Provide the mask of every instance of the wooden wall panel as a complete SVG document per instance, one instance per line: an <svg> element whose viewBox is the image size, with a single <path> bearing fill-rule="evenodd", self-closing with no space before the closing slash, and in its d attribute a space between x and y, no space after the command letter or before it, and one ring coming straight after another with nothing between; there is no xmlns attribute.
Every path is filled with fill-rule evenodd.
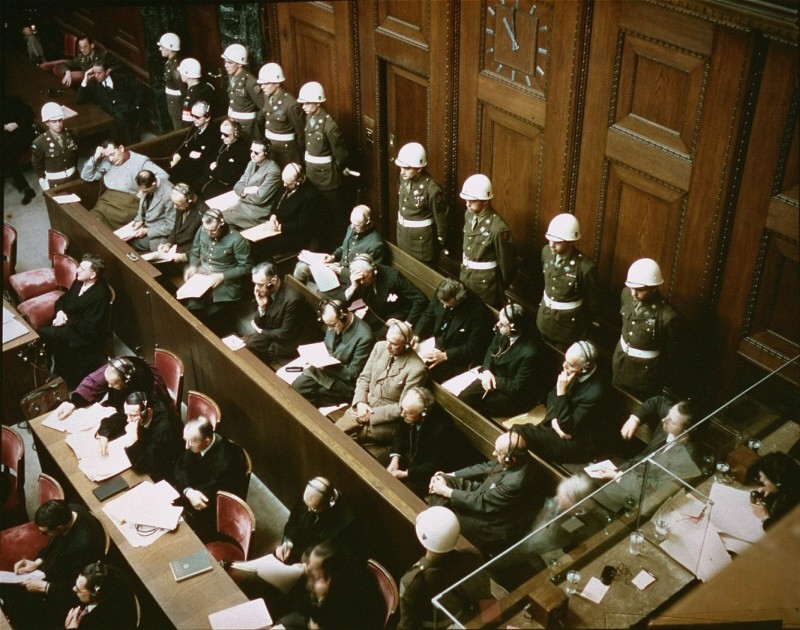
<svg viewBox="0 0 800 630"><path fill-rule="evenodd" d="M419 45L427 49L429 45L430 23L430 5L426 3L412 2L405 0L379 0L375 3L378 14L377 23L377 31L394 35Z"/></svg>

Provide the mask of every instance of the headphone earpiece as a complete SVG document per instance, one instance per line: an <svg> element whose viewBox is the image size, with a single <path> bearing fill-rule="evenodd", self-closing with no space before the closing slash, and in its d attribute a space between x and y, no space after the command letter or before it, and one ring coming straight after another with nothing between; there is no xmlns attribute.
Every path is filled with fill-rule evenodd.
<svg viewBox="0 0 800 630"><path fill-rule="evenodd" d="M423 402L423 408L420 414L424 419L428 414L433 406L434 402L430 392L426 389L418 386L414 386L408 392L415 392Z"/></svg>
<svg viewBox="0 0 800 630"><path fill-rule="evenodd" d="M596 356L596 352L591 344L585 341L579 340L577 343L581 350L584 364L580 371L581 374L586 374L592 370Z"/></svg>
<svg viewBox="0 0 800 630"><path fill-rule="evenodd" d="M521 438L519 434L515 432L510 432L509 445L509 450L503 458L503 463L508 466L509 466L516 462L516 454L519 449L520 443ZM512 439L515 438L517 439L515 440L512 446Z"/></svg>
<svg viewBox="0 0 800 630"><path fill-rule="evenodd" d="M333 309L336 315L337 321L344 322L347 320L347 311L343 302L337 299L326 299L321 301L318 310L318 321L323 322L322 317L325 309L328 305Z"/></svg>
<svg viewBox="0 0 800 630"><path fill-rule="evenodd" d="M400 332L403 337L404 341L404 350L408 350L412 347L413 333L412 329L410 337L408 330L409 326L403 322L399 321L395 321L392 325Z"/></svg>
<svg viewBox="0 0 800 630"><path fill-rule="evenodd" d="M324 500L327 500L329 507L333 507L337 500L336 490L326 481L323 478L317 477L308 481L308 486L318 492Z"/></svg>

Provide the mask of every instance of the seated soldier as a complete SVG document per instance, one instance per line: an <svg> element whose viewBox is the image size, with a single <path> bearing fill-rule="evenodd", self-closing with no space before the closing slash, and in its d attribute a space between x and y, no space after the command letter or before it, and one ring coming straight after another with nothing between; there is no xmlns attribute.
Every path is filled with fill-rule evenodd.
<svg viewBox="0 0 800 630"><path fill-rule="evenodd" d="M234 205L225 211L226 222L236 229L243 230L258 225L266 220L270 215L280 193L281 185L281 173L277 164L268 157L270 145L269 140L253 139L250 148L250 161L247 165L244 172L236 183L233 188L239 199Z"/></svg>
<svg viewBox="0 0 800 630"><path fill-rule="evenodd" d="M319 318L326 328L324 343L330 355L339 360L340 363L320 368L308 366L299 377L293 381L292 388L318 407L341 404L352 400L355 389L356 380L363 369L375 343L375 339L369 326L347 309L340 300L323 300L318 311Z"/></svg>
<svg viewBox="0 0 800 630"><path fill-rule="evenodd" d="M87 182L102 180L104 189L91 212L93 216L113 230L120 228L134 219L139 208L139 200L136 196L139 190L136 181L137 174L143 170L149 171L164 181L168 180L167 173L146 156L130 151L121 143L108 139L101 143L83 166L80 177Z"/></svg>
<svg viewBox="0 0 800 630"><path fill-rule="evenodd" d="M526 324L523 308L517 304L508 304L500 310L494 338L485 355L480 380L473 383L461 392L459 398L482 414L489 416L509 416L528 411L539 400L540 384L542 377L541 355L539 349Z"/></svg>
<svg viewBox="0 0 800 630"><path fill-rule="evenodd" d="M252 332L245 337L246 347L252 351L265 363L286 362L295 356L298 344L308 339L310 331L314 331L312 310L303 296L290 285L283 282L274 264L270 262L263 262L252 268L252 278L257 309L253 319L250 323Z"/></svg>
<svg viewBox="0 0 800 630"><path fill-rule="evenodd" d="M108 442L124 436L126 445L124 449L135 472L148 475L155 481L172 478L176 462L183 449L182 432L183 426L180 420L172 411L170 404L157 398L150 400L144 392L139 391L129 394L124 403L123 410L103 419L95 436L98 440L101 454L105 455L108 451Z"/></svg>
<svg viewBox="0 0 800 630"><path fill-rule="evenodd" d="M492 326L490 312L485 303L473 293L460 281L446 277L437 288L436 293L415 325L414 332L420 341L433 336L435 340L435 348L421 355L430 371L432 380L441 382L466 371L481 361L490 343Z"/></svg>
<svg viewBox="0 0 800 630"><path fill-rule="evenodd" d="M597 450L607 443L610 433L600 417L600 404L606 392L606 385L597 371L597 350L591 342L580 341L571 345L566 352L562 372L558 374L556 386L547 396L544 420L540 425L521 424L514 427L525 439L532 451L544 457L560 463L569 462L583 462L591 460Z"/></svg>
<svg viewBox="0 0 800 630"><path fill-rule="evenodd" d="M144 170L138 173L135 180L139 191L137 195L140 199L138 212L131 225L136 230L134 239L129 242L137 251L154 251L165 242L175 222L175 209L171 199L172 184L168 180L160 179L150 171Z"/></svg>
<svg viewBox="0 0 800 630"><path fill-rule="evenodd" d="M431 478L429 490L431 496L428 501L430 505L443 505L453 510L458 517L462 534L486 555L492 555L501 551L519 540L529 527L544 498L538 488L540 481L537 477L524 439L518 434L510 432L501 435L496 439L494 454L495 459L450 473L438 472Z"/></svg>
<svg viewBox="0 0 800 630"><path fill-rule="evenodd" d="M369 309L363 318L370 326L378 338L384 335L386 330L386 322L391 319L397 319L414 325L428 304L424 294L410 282L396 269L383 265L376 265L368 254L358 254L352 260L350 266L350 284L344 291L345 300L351 305L360 301Z"/></svg>
<svg viewBox="0 0 800 630"><path fill-rule="evenodd" d="M389 320L386 340L376 344L362 372L357 379L352 405L335 425L341 429L365 447L373 456L378 457L384 453L393 439L394 431L400 419L400 400L410 388L424 385L428 375L424 364L412 347L412 329L407 323L396 320Z"/></svg>
<svg viewBox="0 0 800 630"><path fill-rule="evenodd" d="M349 266L354 257L358 254L364 253L370 255L375 265L383 262L387 254L384 242L379 232L375 229L371 219L371 209L364 204L354 207L350 216L350 223L341 246L336 249L330 254L325 254L323 258L324 263L339 277L342 287L349 285ZM293 276L304 283L308 283L312 278L309 265L301 261L296 265Z"/></svg>
<svg viewBox="0 0 800 630"><path fill-rule="evenodd" d="M191 527L203 542L208 542L213 539L216 531L216 510L217 492L221 490L230 492L244 499L247 493L246 461L242 448L214 431L212 424L208 419L201 416L187 421L183 431L186 450L178 457L174 472L174 486L183 497L179 500L185 509L184 516Z"/></svg>

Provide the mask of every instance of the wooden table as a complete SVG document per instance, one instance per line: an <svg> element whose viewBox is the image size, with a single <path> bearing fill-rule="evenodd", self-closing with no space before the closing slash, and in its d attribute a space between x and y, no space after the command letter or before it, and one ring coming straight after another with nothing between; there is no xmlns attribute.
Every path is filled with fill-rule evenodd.
<svg viewBox="0 0 800 630"><path fill-rule="evenodd" d="M57 77L33 64L24 56L15 51L6 52L4 67L4 85L6 92L20 98L33 109L35 120L39 121L41 108L46 102L56 102L78 112L77 116L65 119L65 126L75 132L79 138L113 131L115 127L114 118L92 103L77 104L76 91L63 85Z"/></svg>
<svg viewBox="0 0 800 630"><path fill-rule="evenodd" d="M41 425L47 414L30 421L43 470L68 484L64 487L68 495L70 486L89 509L101 520L112 539L113 543L152 596L155 601L176 628L210 628L208 614L248 601L246 597L222 568L217 563L211 571L179 583L175 582L169 567L170 561L204 549L204 545L183 521L175 532L165 534L149 546L141 548L132 547L115 525L102 510L102 505L91 491L99 485L89 480L79 468L76 457L65 441L65 434ZM149 478L129 470L122 474L131 487Z"/></svg>
<svg viewBox="0 0 800 630"><path fill-rule="evenodd" d="M20 358L19 353L26 345L40 338L35 330L21 317L11 303L4 299L3 303L4 309L11 311L27 330L26 334L11 340L3 345L3 412L2 423L7 425L16 424L22 417L19 405L20 398L36 387L34 371L34 367Z"/></svg>

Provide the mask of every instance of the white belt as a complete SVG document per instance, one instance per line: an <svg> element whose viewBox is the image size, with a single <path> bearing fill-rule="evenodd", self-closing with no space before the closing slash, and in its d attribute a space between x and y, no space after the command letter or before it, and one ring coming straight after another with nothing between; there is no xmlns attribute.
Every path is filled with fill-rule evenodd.
<svg viewBox="0 0 800 630"><path fill-rule="evenodd" d="M305 151L305 160L307 163L318 164L327 164L332 162L332 155L324 156L314 156Z"/></svg>
<svg viewBox="0 0 800 630"><path fill-rule="evenodd" d="M229 107L228 112L228 116L235 119L240 120L254 120L256 117L256 112L241 112L235 111Z"/></svg>
<svg viewBox="0 0 800 630"><path fill-rule="evenodd" d="M543 295L543 300L546 306L552 310L572 310L577 308L582 305L582 299L577 300L572 302L560 302L553 300L545 293Z"/></svg>
<svg viewBox="0 0 800 630"><path fill-rule="evenodd" d="M401 226L409 228L422 228L432 226L434 221L430 218L422 220L414 220L404 219L402 215L398 215L398 222Z"/></svg>
<svg viewBox="0 0 800 630"><path fill-rule="evenodd" d="M181 96L183 93L179 90L167 87L165 87L165 90L166 94L173 96Z"/></svg>
<svg viewBox="0 0 800 630"><path fill-rule="evenodd" d="M51 172L45 171L45 178L49 180L54 180L61 179L72 176L76 171L76 167L71 167L65 171Z"/></svg>
<svg viewBox="0 0 800 630"><path fill-rule="evenodd" d="M631 347L621 336L620 343L622 349L627 355L638 358L645 359L650 359L658 357L660 354L660 350L642 350Z"/></svg>
<svg viewBox="0 0 800 630"><path fill-rule="evenodd" d="M497 261L491 261L485 262L473 261L464 256L462 262L463 266L470 269L477 270L489 270L497 268Z"/></svg>
<svg viewBox="0 0 800 630"><path fill-rule="evenodd" d="M273 132L269 130L265 130L265 134L268 139L278 141L286 141L286 142L295 140L295 133L286 133L282 134Z"/></svg>

